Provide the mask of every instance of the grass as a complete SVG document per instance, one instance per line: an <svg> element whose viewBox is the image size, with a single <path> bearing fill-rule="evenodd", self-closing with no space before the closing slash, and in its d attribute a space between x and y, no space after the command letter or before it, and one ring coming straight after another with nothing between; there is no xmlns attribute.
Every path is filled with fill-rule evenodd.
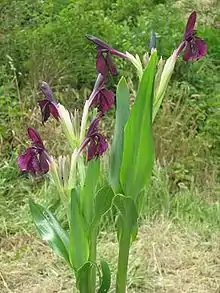
<svg viewBox="0 0 220 293"><path fill-rule="evenodd" d="M207 230L205 233L198 230L184 228L165 218L161 218L153 221L142 223L138 237L133 246L131 251L128 284L128 293L146 292L165 293L177 293L181 292L188 293L217 293L220 288L220 277L219 270L220 262L219 247L220 235L219 231L211 232ZM26 232L21 235L14 235L7 238L1 242L1 253L0 288L1 292L45 293L60 292L67 293L72 292L71 287L72 282L71 275L64 264L57 259L45 243L37 239L35 235ZM113 233L101 234L99 249L102 256L111 262L111 268L113 272L116 264L117 248L116 242ZM111 293L114 292L112 288Z"/></svg>

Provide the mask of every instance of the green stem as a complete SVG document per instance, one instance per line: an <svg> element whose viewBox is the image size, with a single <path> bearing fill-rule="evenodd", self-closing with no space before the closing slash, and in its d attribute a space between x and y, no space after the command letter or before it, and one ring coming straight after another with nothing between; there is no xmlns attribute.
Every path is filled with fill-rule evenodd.
<svg viewBox="0 0 220 293"><path fill-rule="evenodd" d="M126 293L127 274L128 262L130 246L130 240L131 236L130 233L130 229L124 226L122 229L121 236L119 242L119 248L118 267L117 271L116 288L116 293Z"/></svg>
<svg viewBox="0 0 220 293"><path fill-rule="evenodd" d="M82 293L88 293L89 291L88 283L86 281L85 283L81 283L81 285L79 289L79 292ZM73 288L73 293L77 292L76 291L75 285Z"/></svg>
<svg viewBox="0 0 220 293"><path fill-rule="evenodd" d="M97 236L98 232L96 227L95 226L92 232L91 231L91 236L90 241L91 239L90 246L90 255L89 259L92 263L96 263L97 244ZM94 266L92 266L90 270L89 283L90 293L95 293L96 289L96 267Z"/></svg>
<svg viewBox="0 0 220 293"><path fill-rule="evenodd" d="M80 136L80 143L82 143L85 136L86 129L88 116L89 108L89 102L87 99L84 105L82 117L81 123Z"/></svg>

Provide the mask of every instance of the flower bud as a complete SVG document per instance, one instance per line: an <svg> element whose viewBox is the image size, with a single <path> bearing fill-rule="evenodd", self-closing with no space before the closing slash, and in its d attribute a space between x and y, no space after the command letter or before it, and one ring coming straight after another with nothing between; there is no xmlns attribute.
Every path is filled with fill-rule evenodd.
<svg viewBox="0 0 220 293"><path fill-rule="evenodd" d="M75 133L70 113L69 112L62 104L58 104L57 106L60 118L60 120L63 130L68 141L73 149L76 147L78 140L77 133Z"/></svg>
<svg viewBox="0 0 220 293"><path fill-rule="evenodd" d="M154 102L153 109L153 114L152 119L154 120L158 112L167 88L169 82L173 72L177 59L178 56L175 50L172 55L168 58L164 66L159 83L159 85L156 89Z"/></svg>

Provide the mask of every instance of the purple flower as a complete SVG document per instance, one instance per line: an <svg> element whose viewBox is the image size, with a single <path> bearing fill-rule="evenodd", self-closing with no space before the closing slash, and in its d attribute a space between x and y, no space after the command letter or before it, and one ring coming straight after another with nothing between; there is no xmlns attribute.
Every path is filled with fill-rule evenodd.
<svg viewBox="0 0 220 293"><path fill-rule="evenodd" d="M182 51L184 52L183 59L185 61L195 61L200 59L207 54L207 45L204 41L204 40L196 36L195 24L197 15L196 16L196 11L193 11L190 15L187 22L184 35L183 40L178 49L178 54Z"/></svg>
<svg viewBox="0 0 220 293"><path fill-rule="evenodd" d="M49 164L50 158L46 151L40 136L36 130L32 128L28 128L28 135L32 143L31 147L28 147L23 153L18 156L17 163L19 167L22 172L27 172L31 173L35 175L40 175L48 172L49 168Z"/></svg>
<svg viewBox="0 0 220 293"><path fill-rule="evenodd" d="M93 119L87 133L86 137L83 142L80 148L80 152L81 151L88 145L88 150L87 157L88 161L96 157L96 158L100 156L106 151L108 147L108 143L107 142L106 137L99 133L98 126L99 123L102 116L100 113L96 118Z"/></svg>
<svg viewBox="0 0 220 293"><path fill-rule="evenodd" d="M57 103L53 100L53 96L52 91L48 84L47 83L43 81L44 82L41 82L40 88L43 93L44 94L46 99L43 100L38 102L39 105L41 109L42 118L42 122L43 124L47 121L50 116L50 114L57 120L59 120L59 115L57 107Z"/></svg>
<svg viewBox="0 0 220 293"><path fill-rule="evenodd" d="M98 72L105 76L110 72L113 75L117 75L117 69L114 63L113 64L112 55L113 55L117 56L121 58L127 58L127 56L126 54L114 49L103 41L99 39L94 36L90 35L86 35L86 37L96 45L97 50L97 54L96 67Z"/></svg>
<svg viewBox="0 0 220 293"><path fill-rule="evenodd" d="M114 93L110 90L108 90L103 87L99 90L94 98L92 103L91 106L93 105L97 106L98 111L104 113L110 109L114 103L115 102L114 97Z"/></svg>
<svg viewBox="0 0 220 293"><path fill-rule="evenodd" d="M105 78L102 74L99 74L96 81L94 88L91 95L90 96L89 101L90 107L95 106L97 107L98 111L99 111L103 114L109 110L111 108L115 101L114 97L114 93L110 90L106 89L104 84Z"/></svg>

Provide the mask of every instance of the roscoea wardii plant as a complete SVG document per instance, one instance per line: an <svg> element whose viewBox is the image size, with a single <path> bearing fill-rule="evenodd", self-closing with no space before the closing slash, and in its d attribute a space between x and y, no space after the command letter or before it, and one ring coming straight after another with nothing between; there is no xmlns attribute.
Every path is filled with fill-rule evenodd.
<svg viewBox="0 0 220 293"><path fill-rule="evenodd" d="M152 31L150 45L150 52L144 52L143 63L137 54L133 55L129 52L123 53L114 49L106 43L94 36L87 35L87 39L95 43L97 52L96 61L97 78L91 93L85 102L81 119L79 119L79 110L75 109L73 115L62 105L54 101L54 96L50 87L46 82L41 82L41 89L46 98L39 102L43 125L51 114L55 119L54 123L60 123L67 140L72 149L72 153L68 155L61 154L58 159L49 156L37 131L32 128L28 128L28 134L32 145L18 157L18 165L22 172L29 172L35 175L40 175L48 172L52 182L56 187L66 214L67 228L63 229L62 225L50 211L37 203L30 201L30 210L37 229L42 238L46 240L57 255L62 256L76 277L76 286L81 293L104 293L109 292L111 285L111 272L107 262L97 255L97 245L100 227L101 219L113 206L117 213L115 221L119 249L115 289L115 293L126 293L128 262L130 247L138 232L138 223L143 201L148 189L155 160L154 144L152 124L160 108L170 79L179 55L183 53L184 61L197 61L207 54L207 46L201 38L197 37L195 29L196 12L192 12L188 20L183 38L178 46L167 60L158 59L156 47L156 34ZM125 78L121 77L117 85L116 93L107 87L109 74L116 75L117 71L112 56L123 58L132 63L137 71L138 79L137 89L132 89L136 96L134 102L130 104L130 89ZM115 112L115 127L109 143L104 131L100 129L100 124L112 106ZM104 170L104 165L109 167Z"/></svg>

